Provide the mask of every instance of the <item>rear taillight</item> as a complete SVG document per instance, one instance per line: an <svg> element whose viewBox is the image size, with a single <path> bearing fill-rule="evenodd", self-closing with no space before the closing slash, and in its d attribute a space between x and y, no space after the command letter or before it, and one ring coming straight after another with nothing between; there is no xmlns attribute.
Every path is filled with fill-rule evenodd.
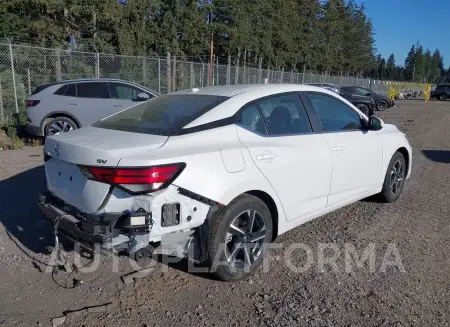
<svg viewBox="0 0 450 327"><path fill-rule="evenodd" d="M33 107L40 103L40 100L27 100L27 107Z"/></svg>
<svg viewBox="0 0 450 327"><path fill-rule="evenodd" d="M89 179L117 186L133 194L139 194L153 192L165 188L175 180L185 167L185 163L176 163L167 165L133 168L120 168L88 167L86 166L80 167L84 175Z"/></svg>

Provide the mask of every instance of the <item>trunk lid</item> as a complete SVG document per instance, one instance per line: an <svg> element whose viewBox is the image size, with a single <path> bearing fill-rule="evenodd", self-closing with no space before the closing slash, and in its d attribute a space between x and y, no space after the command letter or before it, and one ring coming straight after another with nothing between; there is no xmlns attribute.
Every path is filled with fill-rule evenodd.
<svg viewBox="0 0 450 327"><path fill-rule="evenodd" d="M158 149L167 141L168 137L156 135L142 134L89 127L46 138L44 149L45 154L51 157L45 163L47 187L56 197L84 212L91 213L97 211L109 192L111 185L87 179L80 169L79 165L87 166L116 167L121 158Z"/></svg>

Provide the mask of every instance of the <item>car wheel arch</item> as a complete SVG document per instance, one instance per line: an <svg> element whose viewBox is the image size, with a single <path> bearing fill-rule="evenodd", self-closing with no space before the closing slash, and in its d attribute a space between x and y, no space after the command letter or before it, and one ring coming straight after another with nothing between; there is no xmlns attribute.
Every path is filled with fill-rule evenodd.
<svg viewBox="0 0 450 327"><path fill-rule="evenodd" d="M389 99L387 98L378 98L380 99L376 100L376 107L381 101L385 101L389 106Z"/></svg>
<svg viewBox="0 0 450 327"><path fill-rule="evenodd" d="M279 211L275 201L274 200L269 194L263 191L257 190L251 190L244 193L247 194L252 195L258 198L264 202L269 209L271 215L273 226L272 242L273 241L274 241L278 235L279 214L278 211Z"/></svg>
<svg viewBox="0 0 450 327"><path fill-rule="evenodd" d="M409 172L410 164L410 157L411 155L408 150L404 147L399 147L394 153L395 155L395 152L399 152L404 156L406 165L406 170L407 174Z"/></svg>
<svg viewBox="0 0 450 327"><path fill-rule="evenodd" d="M268 207L272 217L273 223L273 241L278 236L279 224L285 222L286 218L285 213L280 200L277 195L273 193L268 190L253 188L254 189L235 190L238 192L233 192L233 196L232 196L217 202L227 205L237 198L243 194L248 194L256 197L263 201Z"/></svg>
<svg viewBox="0 0 450 327"><path fill-rule="evenodd" d="M79 129L80 128L83 127L82 126L78 119L76 118L71 114L67 112L63 111L55 111L47 114L42 120L40 126L42 135L45 131L46 121L53 118L62 117L68 118L74 121Z"/></svg>

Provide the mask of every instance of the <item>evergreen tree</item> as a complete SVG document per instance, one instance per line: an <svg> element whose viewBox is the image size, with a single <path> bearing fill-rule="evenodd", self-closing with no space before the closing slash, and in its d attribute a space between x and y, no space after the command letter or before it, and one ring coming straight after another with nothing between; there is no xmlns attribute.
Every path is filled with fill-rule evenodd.
<svg viewBox="0 0 450 327"><path fill-rule="evenodd" d="M388 59L386 65L386 77L389 81L390 80L394 79L396 68L395 63L395 59L394 54L391 54Z"/></svg>

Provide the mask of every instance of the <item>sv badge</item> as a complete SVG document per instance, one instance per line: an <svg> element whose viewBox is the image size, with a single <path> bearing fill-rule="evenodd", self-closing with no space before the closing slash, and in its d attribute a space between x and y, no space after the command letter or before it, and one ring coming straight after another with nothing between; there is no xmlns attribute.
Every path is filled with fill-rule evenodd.
<svg viewBox="0 0 450 327"><path fill-rule="evenodd" d="M102 159L98 159L95 161L99 164L106 164L107 160Z"/></svg>

